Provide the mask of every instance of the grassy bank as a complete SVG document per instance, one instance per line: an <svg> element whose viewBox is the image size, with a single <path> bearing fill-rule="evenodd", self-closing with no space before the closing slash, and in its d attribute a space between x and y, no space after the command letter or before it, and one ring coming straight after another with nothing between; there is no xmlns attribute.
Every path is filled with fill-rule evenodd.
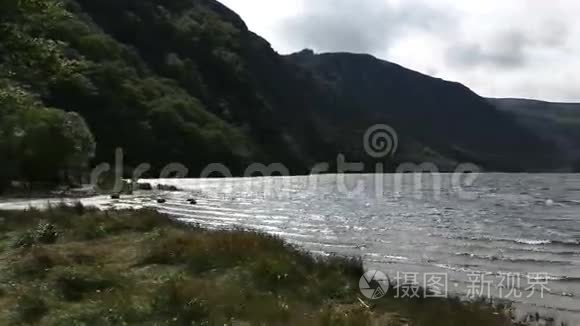
<svg viewBox="0 0 580 326"><path fill-rule="evenodd" d="M335 259L316 259L270 236L242 231L209 231L176 223L166 216L152 211L131 211L101 212L78 206L53 208L46 211L0 212L0 325L25 323L49 325L109 324L186 325L468 325L513 325L507 315L484 304L464 304L456 300L428 299L405 300L388 297L377 301L361 302L358 281L363 272L361 263L355 260Z"/></svg>

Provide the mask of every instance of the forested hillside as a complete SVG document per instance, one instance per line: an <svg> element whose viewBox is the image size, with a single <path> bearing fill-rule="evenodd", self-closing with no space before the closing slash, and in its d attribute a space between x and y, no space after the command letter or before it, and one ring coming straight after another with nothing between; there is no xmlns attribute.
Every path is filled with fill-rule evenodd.
<svg viewBox="0 0 580 326"><path fill-rule="evenodd" d="M94 154L95 146L93 136L87 127L82 117L73 112L67 112L47 106L42 97L49 95L49 88L52 83L63 78L74 78L82 62L66 56L63 50L65 46L49 37L46 32L61 21L68 19L68 13L55 3L48 1L29 1L0 1L0 170L0 191L9 180L22 179L44 181L53 181L64 176L58 174L76 172L86 168L89 160Z"/></svg>
<svg viewBox="0 0 580 326"><path fill-rule="evenodd" d="M18 5L12 0L6 3L4 28L17 29L33 43L40 41L38 52L52 53L50 58L35 58L34 49L2 42L2 65L13 71L3 76L3 82L20 90L42 107L54 107L67 112L78 112L86 121L96 139L97 149L93 162L112 161L115 148L123 148L128 167L147 162L158 168L170 162L183 162L195 176L208 163L221 162L238 174L251 162L284 162L296 173L304 173L317 156L337 152L317 134L311 116L320 98L309 80L299 74L271 49L267 42L251 33L237 16L215 1L65 1L61 7L56 0L41 1L27 0ZM19 58L23 53L36 62L18 71L10 58ZM3 110L12 106L9 101L2 100L2 121L9 121ZM53 67L40 60L48 60L68 68ZM5 93L13 93L3 86ZM45 177L54 178L53 172Z"/></svg>
<svg viewBox="0 0 580 326"><path fill-rule="evenodd" d="M287 57L279 56L265 40L252 33L235 13L213 0L2 0L0 4L0 142L1 185L10 180L60 181L92 164L113 161L115 148L123 148L128 168L148 162L156 169L172 162L184 163L195 177L208 163L221 162L239 175L250 162L283 162L295 174L306 173L315 162L335 160L338 153L347 153L350 159L370 160L363 150L362 135L369 126L379 123L393 124L401 136L401 157L394 160L440 160L450 169L456 161L469 160L491 169L512 170L551 169L550 161L535 154L550 156L549 145L524 129L463 86L424 76L366 56L305 54Z"/></svg>

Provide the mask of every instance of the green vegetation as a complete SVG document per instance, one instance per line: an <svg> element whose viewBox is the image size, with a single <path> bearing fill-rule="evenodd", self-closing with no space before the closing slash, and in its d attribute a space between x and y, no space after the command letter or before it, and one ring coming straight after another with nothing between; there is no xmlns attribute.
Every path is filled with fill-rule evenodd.
<svg viewBox="0 0 580 326"><path fill-rule="evenodd" d="M0 165L3 169L0 173L0 191L12 180L53 182L66 179L87 167L88 161L94 154L95 146L92 134L81 117L75 113L48 108L39 98L51 80L73 74L78 62L64 58L62 44L47 37L46 33L54 23L66 18L67 14L56 2L28 0L21 1L5 0L0 3L0 81Z"/></svg>
<svg viewBox="0 0 580 326"><path fill-rule="evenodd" d="M42 181L46 182L64 180L72 173L82 172L87 166L89 160L94 154L94 140L83 119L76 113L46 108L34 100L31 95L15 87L8 87L0 90L0 123L0 165L3 169L0 179L0 185L10 180L21 178L27 181Z"/></svg>
<svg viewBox="0 0 580 326"><path fill-rule="evenodd" d="M315 258L288 245L275 237L243 231L210 231L177 223L168 217L152 211L97 211L78 204L73 207L64 206L43 211L0 212L0 324L34 323L43 325L116 324L181 325L231 325L242 323L253 325L448 325L513 325L505 313L480 303L462 303L456 300L418 299L408 300L389 298L366 303L359 301L358 281L363 272L361 262L338 258Z"/></svg>
<svg viewBox="0 0 580 326"><path fill-rule="evenodd" d="M75 1L42 0L3 0L0 4L0 127L0 155L3 168L0 184L5 186L11 180L54 182L69 182L71 171L76 177L96 154L95 162L111 161L116 147L124 148L129 167L149 161L157 169L170 162L183 162L196 171L212 162L232 163L234 167L254 152L243 132L210 113L202 103L178 85L176 81L155 74L135 49L121 43L103 32ZM169 70L189 74L184 65L192 64L170 55ZM90 127L99 145L95 153L95 144ZM232 57L221 51L221 56ZM211 32L219 37L215 29ZM156 152L163 155L150 155Z"/></svg>

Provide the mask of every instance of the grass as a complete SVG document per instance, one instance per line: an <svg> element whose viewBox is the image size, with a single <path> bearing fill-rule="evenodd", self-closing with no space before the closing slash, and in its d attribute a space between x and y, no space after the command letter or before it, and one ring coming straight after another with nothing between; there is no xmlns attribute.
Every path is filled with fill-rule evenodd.
<svg viewBox="0 0 580 326"><path fill-rule="evenodd" d="M360 261L338 258L316 258L289 245L275 237L240 230L230 231L210 231L177 223L167 216L148 210L107 211L103 212L76 205L72 207L52 207L45 211L0 212L0 324L83 325L145 324L150 325L449 325L514 325L506 311L483 303L465 303L451 299L427 299L405 300L389 297L376 301L361 302L357 283L364 270Z"/></svg>

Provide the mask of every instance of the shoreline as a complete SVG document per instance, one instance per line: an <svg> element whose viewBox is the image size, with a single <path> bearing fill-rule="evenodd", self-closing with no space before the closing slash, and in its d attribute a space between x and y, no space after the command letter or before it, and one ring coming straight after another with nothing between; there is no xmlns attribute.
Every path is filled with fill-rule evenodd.
<svg viewBox="0 0 580 326"><path fill-rule="evenodd" d="M73 205L79 199L75 198L44 198L40 199L35 199L38 205L32 205L37 208L48 207L57 208L59 205L60 200L64 199L68 205ZM94 197L84 198L83 202L87 203L87 199L89 202L86 206L95 206L105 211L111 207L110 204L114 201L105 195L104 195ZM136 197L142 196L150 201L150 206L156 206L153 199L158 196L159 192L143 191L134 194L133 197L138 196ZM135 205L123 204L117 204L119 209L130 209L136 206ZM520 315L522 316L531 313L533 314L535 310L525 309ZM2 207L2 203L0 200L0 215L4 209ZM210 232L219 232L224 231L217 227L217 231L214 230ZM18 209L27 208L28 206L20 205ZM47 202L53 200L52 205L48 205ZM25 202L26 203L29 201L24 200L19 203ZM92 205L89 203L91 202L97 205ZM514 301L513 305L518 305ZM250 233L255 231L249 230ZM544 309L538 308L539 311ZM543 316L551 315L550 313ZM546 318L546 320L550 320L550 318Z"/></svg>
<svg viewBox="0 0 580 326"><path fill-rule="evenodd" d="M387 296L380 300L369 300L363 297L358 288L359 279L364 272L360 261L346 258L317 258L273 236L247 231L212 231L176 222L170 216L149 210L125 211L96 211L80 205L55 207L45 211L1 212L3 236L0 246L0 259L4 268L0 269L0 277L8 286L1 287L0 306L4 306L0 321L30 321L42 324L66 319L71 320L108 323L112 320L131 322L150 320L192 322L196 321L231 322L256 322L325 325L327 321L332 324L361 325L375 322L392 325L403 325L430 321L428 325L463 325L468 321L473 325L525 325L512 322L507 307L495 307L479 302L462 302L456 299L397 299ZM253 305L260 307L271 305L270 312L248 308ZM43 294L34 292L37 287L53 289ZM122 303L116 301L119 295L130 301ZM155 302L159 299L172 299L168 302ZM160 277L167 281L155 282ZM149 293L148 288L157 289Z"/></svg>

